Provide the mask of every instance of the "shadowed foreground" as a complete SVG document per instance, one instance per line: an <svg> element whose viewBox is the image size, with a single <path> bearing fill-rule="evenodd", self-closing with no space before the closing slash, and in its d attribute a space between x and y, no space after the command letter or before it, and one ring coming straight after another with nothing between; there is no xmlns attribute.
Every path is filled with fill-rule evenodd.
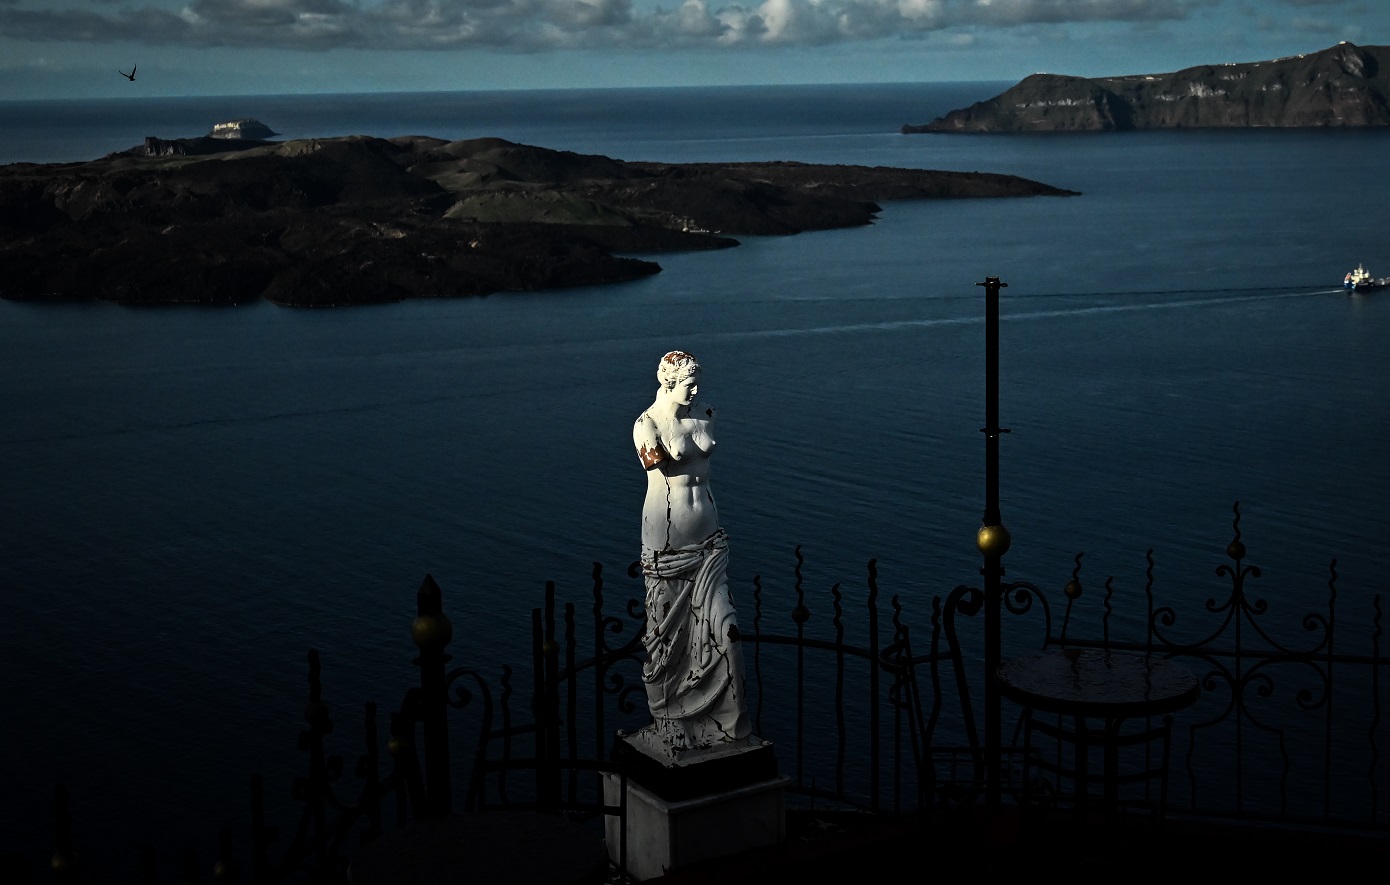
<svg viewBox="0 0 1390 885"><path fill-rule="evenodd" d="M857 881L912 872L924 875L987 874L1039 876L1049 873L1099 877L1114 881L1173 882L1230 873L1244 879L1280 881L1292 874L1332 875L1331 881L1351 881L1380 875L1390 857L1390 838L1269 826L1252 826L1170 819L1162 825L1146 821L1126 821L1108 830L1101 822L1077 824L1069 817L1021 826L1017 807L1007 806L992 817L982 810L973 818L911 817L887 820L866 815L838 816L795 811L788 814L788 838L783 844L673 872L653 881L691 885L707 883L771 883L802 874L820 881Z"/></svg>

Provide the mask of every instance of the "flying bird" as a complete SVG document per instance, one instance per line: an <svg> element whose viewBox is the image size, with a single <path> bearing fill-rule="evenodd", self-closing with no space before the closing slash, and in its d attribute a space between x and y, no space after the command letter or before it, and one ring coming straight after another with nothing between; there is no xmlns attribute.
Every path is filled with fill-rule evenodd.
<svg viewBox="0 0 1390 885"><path fill-rule="evenodd" d="M123 76L127 77L128 80L133 81L135 80L135 74L138 64L132 67L132 71L128 74L123 71L117 70Z"/></svg>

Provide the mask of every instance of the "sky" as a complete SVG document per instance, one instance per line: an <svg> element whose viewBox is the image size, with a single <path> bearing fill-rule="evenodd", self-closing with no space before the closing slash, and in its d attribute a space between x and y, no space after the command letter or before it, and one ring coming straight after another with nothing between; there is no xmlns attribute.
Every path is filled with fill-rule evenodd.
<svg viewBox="0 0 1390 885"><path fill-rule="evenodd" d="M1390 45L1390 3L1385 0L0 0L0 100L306 93L405 92L586 87L980 81L1016 81L1040 71L1089 77L1168 72L1196 65L1267 60L1325 49L1343 40L1362 45Z"/></svg>

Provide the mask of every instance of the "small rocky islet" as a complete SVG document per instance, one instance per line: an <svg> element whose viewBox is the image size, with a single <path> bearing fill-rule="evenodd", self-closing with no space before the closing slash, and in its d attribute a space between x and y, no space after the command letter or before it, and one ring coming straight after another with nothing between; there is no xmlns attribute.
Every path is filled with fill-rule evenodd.
<svg viewBox="0 0 1390 885"><path fill-rule="evenodd" d="M268 141L262 124L250 118L195 139L146 138L144 144L88 162L0 165L0 297L13 300L236 304L263 299L288 306L328 306L531 291L632 280L661 271L658 263L631 255L737 246L737 238L872 224L883 201L902 200L1075 195L1070 191L1004 174L778 162L685 164L625 161L485 138L450 141L421 135L389 138L358 136Z"/></svg>

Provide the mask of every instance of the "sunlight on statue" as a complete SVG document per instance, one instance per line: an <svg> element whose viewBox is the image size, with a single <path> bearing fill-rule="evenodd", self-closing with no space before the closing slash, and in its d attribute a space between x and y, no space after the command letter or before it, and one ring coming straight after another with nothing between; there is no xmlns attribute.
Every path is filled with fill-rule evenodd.
<svg viewBox="0 0 1390 885"><path fill-rule="evenodd" d="M676 350L662 356L657 373L659 384L654 401L636 420L633 433L637 454L647 473L647 489L643 508L641 561L646 585L646 626L643 640L648 657L643 674L655 731L672 751L694 749L747 738L751 730L745 707L743 663L734 606L727 579L728 543L718 515L710 482L710 459L714 449L714 409L698 399L700 366L692 355Z"/></svg>

